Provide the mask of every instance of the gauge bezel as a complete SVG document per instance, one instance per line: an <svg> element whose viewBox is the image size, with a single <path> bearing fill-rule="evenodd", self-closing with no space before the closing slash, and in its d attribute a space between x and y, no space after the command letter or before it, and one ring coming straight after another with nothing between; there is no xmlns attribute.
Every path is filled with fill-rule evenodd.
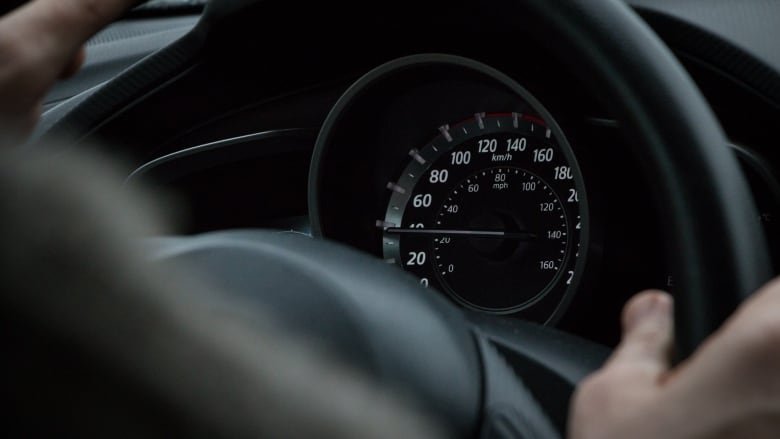
<svg viewBox="0 0 780 439"><path fill-rule="evenodd" d="M549 111L527 90L514 80L500 71L475 60L454 55L442 54L420 54L403 57L379 66L366 74L351 86L338 101L324 122L315 146L310 173L310 183L309 204L313 236L318 237L328 237L328 231L324 229L320 205L321 191L323 187L323 165L336 135L346 116L359 99L370 93L371 89L385 82L392 81L394 76L412 70L435 66L449 67L466 71L507 90L524 102L542 119L555 137L560 149L566 160L578 172L574 172L574 184L581 196L579 207L581 223L579 255L576 259L572 281L563 294L559 302L553 306L547 317L539 320L546 324L555 324L569 305L582 280L589 250L591 225L587 191L579 163L564 132Z"/></svg>

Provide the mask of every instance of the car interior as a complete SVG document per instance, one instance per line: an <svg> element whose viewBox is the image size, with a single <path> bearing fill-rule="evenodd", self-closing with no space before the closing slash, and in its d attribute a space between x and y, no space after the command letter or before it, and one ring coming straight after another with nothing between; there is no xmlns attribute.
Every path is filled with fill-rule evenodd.
<svg viewBox="0 0 780 439"><path fill-rule="evenodd" d="M176 237L154 238L153 258L181 263L225 289L263 304L288 331L317 340L388 386L409 390L429 413L463 437L542 437L565 434L569 400L577 383L601 365L620 340L620 311L631 296L644 289L666 289L675 296L676 360L684 359L748 294L780 271L780 160L774 126L780 118L780 3L762 0L505 0L490 2L301 3L248 0L156 0L139 6L87 42L87 61L78 75L58 83L46 97L42 118L29 147L47 149L53 139L69 140L56 154L86 147L120 160L125 186L151 188L178 200L184 222Z"/></svg>

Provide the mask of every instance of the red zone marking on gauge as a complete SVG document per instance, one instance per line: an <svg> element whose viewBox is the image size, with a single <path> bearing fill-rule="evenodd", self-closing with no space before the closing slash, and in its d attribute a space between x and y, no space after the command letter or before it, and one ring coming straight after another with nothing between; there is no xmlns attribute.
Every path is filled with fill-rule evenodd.
<svg viewBox="0 0 780 439"><path fill-rule="evenodd" d="M522 115L521 118L541 125L543 126L547 126L546 122L540 118L528 115Z"/></svg>
<svg viewBox="0 0 780 439"><path fill-rule="evenodd" d="M521 114L520 118L543 126L547 126L546 122L542 119L531 115ZM487 113L484 118L505 117L511 117L514 113ZM460 121L453 124L451 128L452 129L456 128L462 125L477 120L473 117L471 117Z"/></svg>

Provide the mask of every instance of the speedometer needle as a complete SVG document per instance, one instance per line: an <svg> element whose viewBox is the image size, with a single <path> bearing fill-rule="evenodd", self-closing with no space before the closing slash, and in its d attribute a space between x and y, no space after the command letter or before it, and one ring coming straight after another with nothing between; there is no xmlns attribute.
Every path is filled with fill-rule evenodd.
<svg viewBox="0 0 780 439"><path fill-rule="evenodd" d="M538 238L535 234L525 231L519 231L485 230L453 229L435 229L413 228L388 228L384 230L391 234L427 235L442 236L440 235L460 236L464 236L480 238L493 238L502 239L525 240L532 240Z"/></svg>

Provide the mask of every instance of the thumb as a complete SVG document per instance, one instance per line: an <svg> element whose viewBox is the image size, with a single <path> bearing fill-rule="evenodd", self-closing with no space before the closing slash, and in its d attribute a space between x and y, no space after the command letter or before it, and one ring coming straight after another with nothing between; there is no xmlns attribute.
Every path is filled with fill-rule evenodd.
<svg viewBox="0 0 780 439"><path fill-rule="evenodd" d="M673 319L672 315L673 301L669 294L658 291L645 291L632 298L625 307L623 313L623 339L606 365L607 369L618 368L625 374L636 374L635 379L641 381L649 380L655 384L669 368L668 354L673 340Z"/></svg>

